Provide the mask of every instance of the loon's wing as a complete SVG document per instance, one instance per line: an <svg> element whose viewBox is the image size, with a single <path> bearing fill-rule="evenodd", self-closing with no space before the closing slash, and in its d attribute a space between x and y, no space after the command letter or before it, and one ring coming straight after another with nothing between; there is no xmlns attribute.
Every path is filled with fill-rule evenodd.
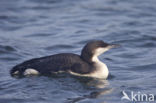
<svg viewBox="0 0 156 103"><path fill-rule="evenodd" d="M24 62L20 64L15 66L11 71L11 75L12 74L17 71L21 74L23 74L23 73L26 69L30 68L34 69L38 71L42 74L50 74L52 72L56 72L62 70L71 69L71 68L73 65L74 64L78 62L82 61L79 55L68 53L62 53L64 54L59 54L43 57L29 60Z"/></svg>
<svg viewBox="0 0 156 103"><path fill-rule="evenodd" d="M87 74L91 72L92 72L92 68L89 64L88 66L88 63L81 61L82 62L78 62L72 65L71 70L70 68L71 72L72 72L80 74Z"/></svg>

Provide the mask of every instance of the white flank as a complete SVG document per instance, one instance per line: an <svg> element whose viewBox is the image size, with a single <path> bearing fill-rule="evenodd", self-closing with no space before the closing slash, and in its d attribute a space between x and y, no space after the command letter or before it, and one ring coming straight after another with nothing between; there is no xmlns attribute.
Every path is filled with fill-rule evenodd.
<svg viewBox="0 0 156 103"><path fill-rule="evenodd" d="M40 73L36 70L31 68L29 68L25 70L24 74L25 76L32 75L38 75Z"/></svg>

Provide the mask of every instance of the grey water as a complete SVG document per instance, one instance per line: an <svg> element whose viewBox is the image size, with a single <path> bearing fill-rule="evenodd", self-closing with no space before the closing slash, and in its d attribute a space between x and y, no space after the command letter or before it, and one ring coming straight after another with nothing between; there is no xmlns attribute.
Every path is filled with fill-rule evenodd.
<svg viewBox="0 0 156 103"><path fill-rule="evenodd" d="M156 5L156 0L0 0L0 103L132 103L132 101L126 100L121 100L123 95L121 91L125 91L130 97L130 92L149 94L156 95ZM35 76L19 79L11 77L9 73L11 68L17 64L29 59L60 53L68 52L78 54L80 54L82 48L88 41L97 39L110 43L120 44L122 46L116 49L112 49L99 57L108 66L111 76L106 80L98 80L75 77L68 75L62 75L54 77ZM146 101L138 103L147 103Z"/></svg>

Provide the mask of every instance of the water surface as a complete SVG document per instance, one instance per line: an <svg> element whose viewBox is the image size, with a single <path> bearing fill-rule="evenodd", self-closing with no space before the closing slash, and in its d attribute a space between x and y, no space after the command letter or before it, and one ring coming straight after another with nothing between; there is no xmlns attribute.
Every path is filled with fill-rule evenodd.
<svg viewBox="0 0 156 103"><path fill-rule="evenodd" d="M156 0L1 0L0 3L0 96L0 102L3 103L77 103L131 103L127 100L121 101L122 91L124 90L128 93L132 91L144 93L151 93L156 95L156 77L155 73L156 61L156 19ZM9 73L10 69L17 64L29 59L59 53L67 52L79 54L82 48L88 41L95 39L103 40L109 43L116 43L121 45L121 47L117 49L113 49L99 57L100 59L107 64L110 72L112 76L107 80L100 80L102 81L84 79L66 75L62 75L59 77L33 77L20 79L12 78Z"/></svg>

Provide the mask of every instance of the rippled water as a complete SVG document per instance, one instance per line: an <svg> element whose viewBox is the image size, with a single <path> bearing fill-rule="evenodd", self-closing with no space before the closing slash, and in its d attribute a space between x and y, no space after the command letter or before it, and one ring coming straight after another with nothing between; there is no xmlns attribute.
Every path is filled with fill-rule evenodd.
<svg viewBox="0 0 156 103"><path fill-rule="evenodd" d="M1 0L0 3L0 102L5 103L81 103L130 103L126 100L122 101L121 99L123 89L127 92L134 91L144 93L151 93L156 95L156 51L156 0ZM59 77L33 77L20 79L12 78L9 73L10 69L17 64L29 59L53 54L57 53L68 52L79 54L82 48L91 39L100 39L110 43L116 43L122 45L120 48L111 50L99 57L100 59L108 65L110 72L112 76L107 80L103 80L99 81L95 80L90 80L83 78L72 77L67 75L63 75Z"/></svg>

